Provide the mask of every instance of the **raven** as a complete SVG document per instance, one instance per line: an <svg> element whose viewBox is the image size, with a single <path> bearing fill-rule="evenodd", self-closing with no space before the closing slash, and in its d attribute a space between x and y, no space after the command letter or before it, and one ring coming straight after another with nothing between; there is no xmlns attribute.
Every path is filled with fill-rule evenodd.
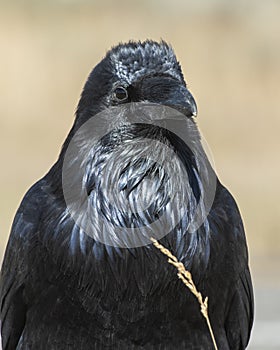
<svg viewBox="0 0 280 350"><path fill-rule="evenodd" d="M235 201L227 189L220 183L203 149L195 118L197 111L195 100L187 88L181 69L173 50L167 43L148 40L143 42L130 42L113 47L91 72L82 92L73 126L63 145L59 158L47 174L30 188L16 213L2 266L0 286L1 298L1 329L3 350L22 349L115 349L171 350L176 349L212 349L213 344L197 301L178 278L174 269L151 243L149 236L158 239L190 270L199 291L209 298L209 314L218 349L244 350L248 343L253 320L253 290L248 264L248 252L242 220Z"/></svg>

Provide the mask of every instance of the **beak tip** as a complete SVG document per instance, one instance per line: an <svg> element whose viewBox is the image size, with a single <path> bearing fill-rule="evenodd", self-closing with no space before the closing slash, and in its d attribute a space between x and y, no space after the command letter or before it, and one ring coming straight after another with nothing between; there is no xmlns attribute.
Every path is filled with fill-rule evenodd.
<svg viewBox="0 0 280 350"><path fill-rule="evenodd" d="M191 108L191 111L192 117L197 117L198 111L197 112L197 107L195 102L194 99L193 99L190 104Z"/></svg>

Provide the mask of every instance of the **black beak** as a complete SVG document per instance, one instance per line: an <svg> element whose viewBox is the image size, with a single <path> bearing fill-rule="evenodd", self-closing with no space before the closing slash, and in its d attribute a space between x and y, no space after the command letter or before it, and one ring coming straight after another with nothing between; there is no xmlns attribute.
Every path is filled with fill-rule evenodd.
<svg viewBox="0 0 280 350"><path fill-rule="evenodd" d="M135 101L147 100L151 102L160 104L168 106L177 110L183 114L188 117L197 117L197 108L196 103L193 97L189 91L182 82L169 77L155 76L151 76L153 77L148 77L142 80L136 88L136 91L141 94L139 96L135 95Z"/></svg>
<svg viewBox="0 0 280 350"><path fill-rule="evenodd" d="M196 117L197 115L197 106L194 98L187 88L183 86L176 86L178 87L174 87L170 93L169 98L165 103L166 105L179 111L188 117Z"/></svg>

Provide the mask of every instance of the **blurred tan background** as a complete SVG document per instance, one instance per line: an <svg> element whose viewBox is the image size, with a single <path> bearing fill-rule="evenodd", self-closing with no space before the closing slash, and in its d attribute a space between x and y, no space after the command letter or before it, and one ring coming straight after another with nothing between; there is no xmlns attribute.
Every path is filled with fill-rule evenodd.
<svg viewBox="0 0 280 350"><path fill-rule="evenodd" d="M57 158L61 146L72 124L76 105L84 82L92 68L112 45L131 39L164 39L172 44L182 65L186 79L198 105L198 124L211 149L220 179L231 190L238 202L244 219L250 252L250 262L256 291L257 317L250 349L280 349L280 308L276 301L280 294L280 156L280 21L280 0L238 0L234 1L218 0L200 0L108 1L0 1L0 153L1 159L0 186L0 256L3 255L13 217L22 197L31 184L44 175Z"/></svg>

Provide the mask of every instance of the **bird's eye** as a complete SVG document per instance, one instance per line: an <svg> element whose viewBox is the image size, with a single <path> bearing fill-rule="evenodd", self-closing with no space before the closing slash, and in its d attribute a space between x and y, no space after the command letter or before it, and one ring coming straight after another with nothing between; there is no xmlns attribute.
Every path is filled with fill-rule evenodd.
<svg viewBox="0 0 280 350"><path fill-rule="evenodd" d="M114 99L118 102L122 102L126 100L128 98L128 94L126 89L124 87L120 86L118 87L116 87L114 91L114 96L113 94Z"/></svg>

